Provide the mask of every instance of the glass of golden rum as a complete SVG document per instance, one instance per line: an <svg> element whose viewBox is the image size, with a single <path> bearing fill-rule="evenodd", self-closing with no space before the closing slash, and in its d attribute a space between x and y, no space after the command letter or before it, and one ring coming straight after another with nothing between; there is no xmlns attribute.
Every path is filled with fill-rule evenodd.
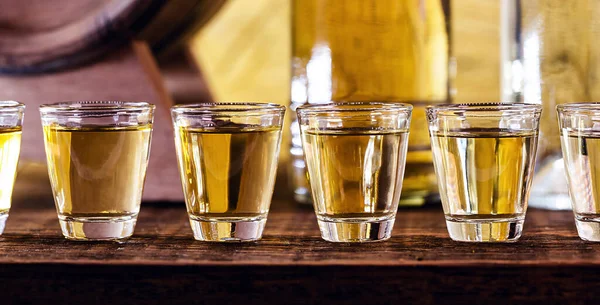
<svg viewBox="0 0 600 305"><path fill-rule="evenodd" d="M563 104L556 107L558 114L562 151L571 201L578 233L581 239L591 241L600 241L600 103L575 103L573 104Z"/></svg>
<svg viewBox="0 0 600 305"><path fill-rule="evenodd" d="M515 242L520 238L528 202L536 154L541 106L532 104L489 104L444 105L428 106L427 111L434 163L449 235L453 240L471 242Z"/></svg>
<svg viewBox="0 0 600 305"><path fill-rule="evenodd" d="M60 225L64 236L69 239L78 240L121 240L129 237L133 234L140 206L149 154L154 110L154 105L142 102L85 101L87 102L70 102L42 105L40 109L43 128L49 175L52 187Z"/></svg>
<svg viewBox="0 0 600 305"><path fill-rule="evenodd" d="M390 239L400 198L406 160L408 133L412 109L412 105L397 103L362 102L345 102L345 103L302 105L297 110L314 206L322 238L332 242L355 242L378 241Z"/></svg>
<svg viewBox="0 0 600 305"><path fill-rule="evenodd" d="M202 103L196 104L174 106L171 111L175 132L175 140L183 189L188 213L195 239L203 241L226 242L255 241L261 238L266 221L274 188L281 138L281 131L285 110L284 106L266 103Z"/></svg>
<svg viewBox="0 0 600 305"><path fill-rule="evenodd" d="M0 233L2 235L11 205L11 199L16 175L21 143L21 134L25 105L15 101L0 101Z"/></svg>

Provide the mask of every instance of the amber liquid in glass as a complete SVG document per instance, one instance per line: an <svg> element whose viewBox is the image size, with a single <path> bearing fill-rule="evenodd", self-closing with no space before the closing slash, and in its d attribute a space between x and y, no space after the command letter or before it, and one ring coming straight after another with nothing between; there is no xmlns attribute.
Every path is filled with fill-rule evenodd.
<svg viewBox="0 0 600 305"><path fill-rule="evenodd" d="M11 201L20 151L21 137L21 127L1 128L0 126L0 217L7 215L11 206Z"/></svg>
<svg viewBox="0 0 600 305"><path fill-rule="evenodd" d="M527 132L520 133L497 131L475 131L448 132L432 134L432 148L436 156L435 165L437 170L443 207L451 236L454 223L486 223L481 232L462 233L474 235L464 238L475 241L505 241L515 237L510 230L514 230L513 223L518 223L522 226L525 215L534 166L537 137L535 133Z"/></svg>
<svg viewBox="0 0 600 305"><path fill-rule="evenodd" d="M149 153L151 125L130 127L83 127L71 128L52 126L44 126L44 132L49 174L60 219L101 220L115 220L135 217L139 211Z"/></svg>
<svg viewBox="0 0 600 305"><path fill-rule="evenodd" d="M208 221L229 220L227 221L265 219L269 208L275 181L281 131L278 127L256 127L209 129L203 129L180 127L177 135L180 172L189 216L195 220Z"/></svg>
<svg viewBox="0 0 600 305"><path fill-rule="evenodd" d="M352 224L387 221L393 222L400 197L404 172L408 132L404 130L398 131L380 131L356 129L339 131L331 130L317 132L308 130L303 133L305 153L310 175L315 209L321 227L327 223L337 226L335 238L339 238L345 241L365 241L371 238L360 233L364 228Z"/></svg>
<svg viewBox="0 0 600 305"><path fill-rule="evenodd" d="M600 136L591 134L583 134L563 132L562 139L567 176L570 184L570 193L576 220L584 222L600 222Z"/></svg>

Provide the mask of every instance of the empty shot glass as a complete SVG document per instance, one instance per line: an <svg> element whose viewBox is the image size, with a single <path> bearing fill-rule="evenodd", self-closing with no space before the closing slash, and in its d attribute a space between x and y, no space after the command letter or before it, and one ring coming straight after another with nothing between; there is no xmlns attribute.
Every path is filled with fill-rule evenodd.
<svg viewBox="0 0 600 305"><path fill-rule="evenodd" d="M520 238L525 217L535 162L541 106L530 104L489 104L444 105L428 106L427 112L434 164L448 231L451 238L456 241L479 242L515 242Z"/></svg>
<svg viewBox="0 0 600 305"><path fill-rule="evenodd" d="M378 241L390 239L400 198L406 158L408 135L412 109L411 105L396 103L358 102L343 103L319 105L304 105L297 109L303 145L315 210L322 238L332 242L355 242Z"/></svg>
<svg viewBox="0 0 600 305"><path fill-rule="evenodd" d="M21 143L21 134L25 105L15 101L0 101L0 233L2 235L11 205L12 193L16 175Z"/></svg>
<svg viewBox="0 0 600 305"><path fill-rule="evenodd" d="M154 105L143 102L67 102L40 106L49 174L62 233L66 238L76 240L119 240L127 238L133 234L140 206L148 161L154 109Z"/></svg>
<svg viewBox="0 0 600 305"><path fill-rule="evenodd" d="M198 104L174 106L171 111L175 132L175 140L184 195L192 231L196 240L219 242L254 241L261 238L270 206L275 182L285 107L276 104L260 103L204 103Z"/></svg>
<svg viewBox="0 0 600 305"><path fill-rule="evenodd" d="M573 104L565 104L557 106L558 117L564 163L567 175L567 179L577 230L581 239L591 241L600 241L600 103L577 103Z"/></svg>

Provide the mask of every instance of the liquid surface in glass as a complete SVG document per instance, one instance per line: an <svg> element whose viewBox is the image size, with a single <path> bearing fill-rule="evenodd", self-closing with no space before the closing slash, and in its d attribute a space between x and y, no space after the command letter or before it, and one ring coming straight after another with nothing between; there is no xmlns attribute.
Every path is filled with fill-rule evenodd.
<svg viewBox="0 0 600 305"><path fill-rule="evenodd" d="M268 212L272 196L275 181L281 131L278 127L252 127L209 129L181 127L178 131L177 139L180 171L188 212L191 218L196 218L200 220L210 220L222 218L237 218L241 219L265 218Z"/></svg>
<svg viewBox="0 0 600 305"><path fill-rule="evenodd" d="M149 153L151 130L151 125L130 127L85 127L69 128L54 126L45 126L44 131L49 173L59 216L74 217L123 217L136 215L139 211Z"/></svg>

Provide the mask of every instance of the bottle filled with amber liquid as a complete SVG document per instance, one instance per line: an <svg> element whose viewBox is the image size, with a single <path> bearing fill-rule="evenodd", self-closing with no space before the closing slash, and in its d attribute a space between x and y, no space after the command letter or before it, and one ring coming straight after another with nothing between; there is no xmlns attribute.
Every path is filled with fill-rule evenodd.
<svg viewBox="0 0 600 305"><path fill-rule="evenodd" d="M408 154L400 205L420 205L439 196L433 165L425 112L426 105L448 102L448 58L450 42L449 31L449 0L294 0L292 23L292 57L291 110L295 111L298 106L308 103L323 103L349 101L410 102L414 107L408 143ZM291 187L298 202L311 202L311 192L307 179L306 167L296 115L292 112L292 139L290 149L291 157L289 170ZM348 151L348 158L353 158L352 151ZM347 156L338 156L340 161Z"/></svg>

